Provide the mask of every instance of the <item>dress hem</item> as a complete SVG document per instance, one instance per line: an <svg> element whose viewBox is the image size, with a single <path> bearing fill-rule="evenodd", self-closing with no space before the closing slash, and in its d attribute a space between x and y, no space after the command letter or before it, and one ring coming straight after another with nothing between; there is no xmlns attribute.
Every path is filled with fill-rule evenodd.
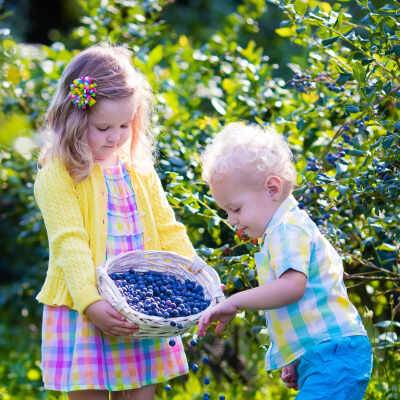
<svg viewBox="0 0 400 400"><path fill-rule="evenodd" d="M67 392L87 390L97 390L113 392L137 389L147 386L157 384L171 380L180 376L187 375L189 372L189 368L184 372L168 376L167 377L163 376L148 383L141 385L133 385L119 386L112 388L102 387L98 385L85 385L79 386L75 385L68 389L58 388L52 387L49 385L44 385L44 389L50 391Z"/></svg>

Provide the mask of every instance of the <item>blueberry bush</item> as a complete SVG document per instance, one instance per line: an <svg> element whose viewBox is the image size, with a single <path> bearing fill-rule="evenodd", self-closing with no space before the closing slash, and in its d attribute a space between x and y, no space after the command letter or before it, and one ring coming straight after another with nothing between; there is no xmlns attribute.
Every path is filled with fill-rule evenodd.
<svg viewBox="0 0 400 400"><path fill-rule="evenodd" d="M295 195L341 254L345 264L345 280L352 300L362 315L374 347L374 374L365 399L400 399L399 314L399 260L400 76L399 6L395 0L365 1L274 1L248 0L238 1L235 11L225 13L215 30L205 39L179 33L164 21L163 12L174 5L167 1L81 0L84 17L69 39L46 46L33 46L16 42L8 29L0 30L0 128L1 188L0 227L2 247L1 274L0 397L6 399L57 399L58 394L43 392L40 377L40 306L33 300L45 273L47 252L45 232L32 195L32 182L35 177L38 135L45 110L63 68L77 51L89 45L106 40L128 46L134 53L133 63L149 78L156 97L153 126L158 145L158 170L178 217L186 224L190 236L200 255L217 270L226 286L227 295L257 285L252 255L258 246L236 234L216 206L200 177L200 154L212 136L227 122L241 120L263 125L273 124L287 139L294 153L299 178ZM268 374L263 370L263 357L268 338L262 313L244 312L236 317L223 337L206 336L199 341L194 331L184 336L191 370L189 375L158 389L158 399L269 399L294 399L296 393L280 384L278 373ZM260 40L260 31L267 23L274 24L274 40L270 43ZM289 47L294 53L284 54L285 66L276 62L276 55Z"/></svg>

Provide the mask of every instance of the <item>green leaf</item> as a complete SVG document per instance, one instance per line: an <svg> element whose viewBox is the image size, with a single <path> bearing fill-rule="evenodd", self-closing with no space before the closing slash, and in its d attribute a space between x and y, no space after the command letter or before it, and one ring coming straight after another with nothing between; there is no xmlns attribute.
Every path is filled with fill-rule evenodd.
<svg viewBox="0 0 400 400"><path fill-rule="evenodd" d="M158 64L161 60L163 56L163 46L161 45L157 45L149 54L148 60L147 63L147 68L152 67Z"/></svg>
<svg viewBox="0 0 400 400"><path fill-rule="evenodd" d="M396 321L384 320L385 321L380 321L374 324L375 327L383 328L394 327L400 327L400 322Z"/></svg>
<svg viewBox="0 0 400 400"><path fill-rule="evenodd" d="M356 156L360 156L365 155L365 151L357 149L349 149L345 151L347 152L346 153L350 155Z"/></svg>
<svg viewBox="0 0 400 400"><path fill-rule="evenodd" d="M339 76L339 77L336 82L337 84L341 85L345 83L350 80L353 76L351 73L341 73Z"/></svg>
<svg viewBox="0 0 400 400"><path fill-rule="evenodd" d="M225 111L226 104L221 100L215 97L214 96L211 100L211 103L214 108L219 114L224 115L226 114L226 109Z"/></svg>
<svg viewBox="0 0 400 400"><path fill-rule="evenodd" d="M384 92L387 94L389 94L391 92L392 86L392 82L390 81L386 83L383 87Z"/></svg>
<svg viewBox="0 0 400 400"><path fill-rule="evenodd" d="M391 53L397 55L395 56L400 56L400 44L398 45L393 45L390 50Z"/></svg>
<svg viewBox="0 0 400 400"><path fill-rule="evenodd" d="M396 246L388 243L383 243L376 248L379 250L391 252L396 252L397 249Z"/></svg>
<svg viewBox="0 0 400 400"><path fill-rule="evenodd" d="M355 78L359 83L363 85L365 83L366 71L361 62L358 61L354 63L353 68L353 74Z"/></svg>
<svg viewBox="0 0 400 400"><path fill-rule="evenodd" d="M296 124L296 128L300 131L304 128L305 124L305 122L303 118L302 118L298 120Z"/></svg>
<svg viewBox="0 0 400 400"><path fill-rule="evenodd" d="M290 37L296 34L296 25L294 25L290 27L284 27L275 29L276 34L282 37Z"/></svg>
<svg viewBox="0 0 400 400"><path fill-rule="evenodd" d="M322 40L322 45L324 46L328 46L337 41L339 37L337 36L335 37L334 37Z"/></svg>

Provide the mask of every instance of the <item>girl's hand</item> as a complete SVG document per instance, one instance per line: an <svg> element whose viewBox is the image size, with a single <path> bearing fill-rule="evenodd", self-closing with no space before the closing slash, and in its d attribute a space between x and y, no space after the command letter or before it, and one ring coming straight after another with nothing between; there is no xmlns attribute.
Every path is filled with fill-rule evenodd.
<svg viewBox="0 0 400 400"><path fill-rule="evenodd" d="M221 334L227 324L231 321L238 311L238 308L229 298L213 307L212 309L207 312L203 314L198 323L199 328L198 332L199 336L204 336L209 325L214 321L219 321L215 330L216 334Z"/></svg>
<svg viewBox="0 0 400 400"><path fill-rule="evenodd" d="M105 300L101 300L92 304L85 309L85 314L93 324L97 326L104 334L112 336L125 336L133 334L138 331L138 326L134 324L127 322L125 318L117 311Z"/></svg>
<svg viewBox="0 0 400 400"><path fill-rule="evenodd" d="M296 369L298 362L298 361L295 362L290 364L282 368L281 377L282 380L288 388L298 389L297 380L297 373Z"/></svg>

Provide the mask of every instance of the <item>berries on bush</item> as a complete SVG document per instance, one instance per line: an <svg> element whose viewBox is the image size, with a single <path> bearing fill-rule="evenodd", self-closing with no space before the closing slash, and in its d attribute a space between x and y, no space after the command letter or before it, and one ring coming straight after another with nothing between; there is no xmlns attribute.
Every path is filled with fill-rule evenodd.
<svg viewBox="0 0 400 400"><path fill-rule="evenodd" d="M197 372L199 368L198 364L194 363L192 363L190 367L192 368L190 369L194 372Z"/></svg>
<svg viewBox="0 0 400 400"><path fill-rule="evenodd" d="M128 304L135 310L144 314L166 318L184 317L198 313L209 307L210 301L205 298L202 286L196 282L188 279L180 280L175 275L151 271L139 272L131 270L121 273L111 273L110 276L115 283L121 293L126 299ZM180 323L175 325L179 328L183 327Z"/></svg>

